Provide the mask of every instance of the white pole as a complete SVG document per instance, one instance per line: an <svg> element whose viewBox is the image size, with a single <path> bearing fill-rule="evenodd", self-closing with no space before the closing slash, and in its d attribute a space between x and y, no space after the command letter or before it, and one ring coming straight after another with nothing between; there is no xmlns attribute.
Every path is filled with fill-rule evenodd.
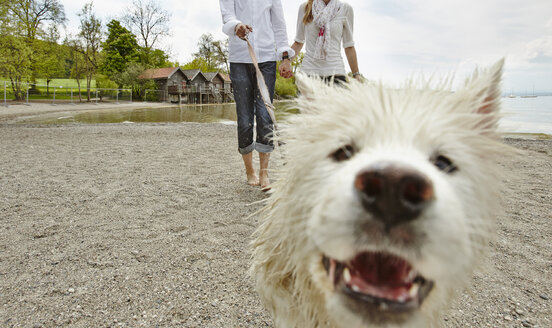
<svg viewBox="0 0 552 328"><path fill-rule="evenodd" d="M119 104L118 99L118 95L119 89L116 89L116 104Z"/></svg>

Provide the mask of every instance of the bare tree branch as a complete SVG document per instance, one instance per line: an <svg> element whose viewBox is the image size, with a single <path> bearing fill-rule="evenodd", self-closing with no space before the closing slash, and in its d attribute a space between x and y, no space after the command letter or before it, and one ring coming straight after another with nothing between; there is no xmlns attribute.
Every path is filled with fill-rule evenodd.
<svg viewBox="0 0 552 328"><path fill-rule="evenodd" d="M148 50L153 49L163 37L170 35L169 29L170 17L169 12L161 8L158 2L153 0L144 1L142 0L134 0L132 6L127 9L127 13L122 17L122 21L132 33L138 36L140 45Z"/></svg>

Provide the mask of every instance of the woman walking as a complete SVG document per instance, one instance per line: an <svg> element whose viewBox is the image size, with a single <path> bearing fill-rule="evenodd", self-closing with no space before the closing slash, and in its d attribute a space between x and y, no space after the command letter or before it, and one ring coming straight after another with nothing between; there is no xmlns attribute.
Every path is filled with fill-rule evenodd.
<svg viewBox="0 0 552 328"><path fill-rule="evenodd" d="M341 54L341 45L343 46L350 69L354 78L361 80L361 75L358 69L357 57L353 37L354 12L349 4L336 0L309 0L300 6L297 21L297 32L292 48L297 55L306 43L306 51L300 70L309 75L319 76L327 81L333 80L339 83L346 81L346 73L344 64Z"/></svg>

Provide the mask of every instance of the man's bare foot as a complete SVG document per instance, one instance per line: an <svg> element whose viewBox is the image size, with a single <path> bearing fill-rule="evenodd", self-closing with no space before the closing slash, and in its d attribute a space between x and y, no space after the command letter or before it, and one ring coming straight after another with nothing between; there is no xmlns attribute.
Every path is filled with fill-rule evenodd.
<svg viewBox="0 0 552 328"><path fill-rule="evenodd" d="M259 152L260 166L259 177L260 175L260 186L262 191L266 191L270 190L270 182L268 176L268 166L270 155L270 153L267 153Z"/></svg>
<svg viewBox="0 0 552 328"><path fill-rule="evenodd" d="M252 186L258 186L259 184L259 179L257 175L253 166L252 159L252 154L250 151L250 153L243 155L242 156L244 162L247 178L248 184Z"/></svg>
<svg viewBox="0 0 552 328"><path fill-rule="evenodd" d="M268 170L266 169L262 169L260 173L259 183L262 191L266 191L270 190L271 186L270 185L270 181L268 175Z"/></svg>
<svg viewBox="0 0 552 328"><path fill-rule="evenodd" d="M249 185L254 186L258 186L260 185L260 181L259 178L254 171L252 172L246 172L247 176L247 180Z"/></svg>

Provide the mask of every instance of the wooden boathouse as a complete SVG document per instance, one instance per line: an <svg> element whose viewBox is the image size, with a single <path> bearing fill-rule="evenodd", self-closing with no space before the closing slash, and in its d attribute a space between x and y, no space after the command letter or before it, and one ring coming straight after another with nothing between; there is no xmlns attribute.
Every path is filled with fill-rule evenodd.
<svg viewBox="0 0 552 328"><path fill-rule="evenodd" d="M172 68L168 68L148 69L139 77L143 79L153 79L158 87L159 100L163 102L184 103L197 103L195 104L229 102L233 100L232 88L230 79L226 74L218 72L203 72L198 69L183 70L177 66Z"/></svg>

